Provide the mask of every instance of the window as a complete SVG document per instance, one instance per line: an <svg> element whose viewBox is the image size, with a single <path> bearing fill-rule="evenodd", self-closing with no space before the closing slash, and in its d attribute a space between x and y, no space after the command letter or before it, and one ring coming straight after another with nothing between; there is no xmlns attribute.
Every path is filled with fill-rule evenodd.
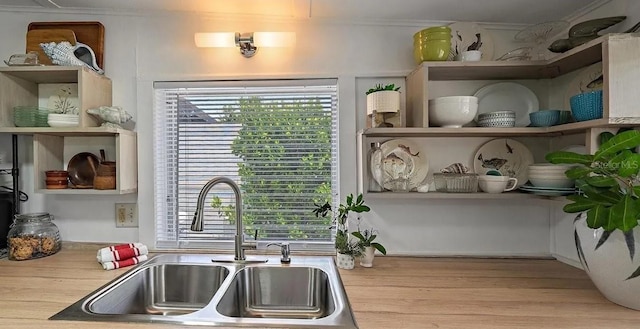
<svg viewBox="0 0 640 329"><path fill-rule="evenodd" d="M195 248L202 247L231 248L235 232L235 202L232 190L225 184L216 185L207 196L204 210L204 232L194 232L190 230L198 194L205 183L215 176L227 176L237 182L242 192L245 235L249 241L255 230L260 241L288 241L301 244L300 248L317 249L331 249L333 237L329 218L316 218L312 211L314 202L323 202L337 194L337 91L336 80L315 80L227 81L205 82L159 82L154 84L156 98L154 114L154 142L156 222L156 241L158 247L177 248Z"/></svg>

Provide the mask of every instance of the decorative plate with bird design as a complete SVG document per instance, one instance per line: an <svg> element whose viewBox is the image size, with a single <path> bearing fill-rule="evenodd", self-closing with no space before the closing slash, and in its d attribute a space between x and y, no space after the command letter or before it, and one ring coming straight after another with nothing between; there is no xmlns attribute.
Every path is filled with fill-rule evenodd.
<svg viewBox="0 0 640 329"><path fill-rule="evenodd" d="M503 176L507 176L517 178L518 182L517 186L519 187L525 184L528 180L528 166L534 163L534 158L532 153L526 146L519 142L512 139L506 139L502 138L489 141L481 146L473 157L474 170L477 174L484 175L490 170L498 170Z"/></svg>

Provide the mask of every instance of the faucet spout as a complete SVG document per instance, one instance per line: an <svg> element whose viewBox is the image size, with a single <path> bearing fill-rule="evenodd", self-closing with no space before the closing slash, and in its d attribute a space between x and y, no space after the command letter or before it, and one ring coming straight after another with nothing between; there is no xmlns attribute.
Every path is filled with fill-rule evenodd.
<svg viewBox="0 0 640 329"><path fill-rule="evenodd" d="M219 176L211 179L203 186L199 194L195 211L191 226L191 231L203 231L203 215L205 199L210 190L216 185L220 183L224 183L231 187L234 193L235 201L236 227L235 242L235 246L234 250L235 254L234 260L245 260L245 249L254 249L256 248L255 244L245 243L243 233L242 200L240 188L233 180L227 177Z"/></svg>

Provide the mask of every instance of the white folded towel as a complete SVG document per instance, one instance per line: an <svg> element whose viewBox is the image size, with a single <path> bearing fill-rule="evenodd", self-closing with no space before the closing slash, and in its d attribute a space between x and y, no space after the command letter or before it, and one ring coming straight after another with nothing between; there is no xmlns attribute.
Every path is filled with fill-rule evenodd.
<svg viewBox="0 0 640 329"><path fill-rule="evenodd" d="M130 258L120 261L113 261L101 263L102 267L106 270L111 270L129 266L135 265L139 263L148 259L147 255L143 255L139 256Z"/></svg>
<svg viewBox="0 0 640 329"><path fill-rule="evenodd" d="M138 248L145 245L142 243L137 242L135 243L131 243L115 245L99 249L99 253L104 250L105 251L113 251L121 249L134 248Z"/></svg>

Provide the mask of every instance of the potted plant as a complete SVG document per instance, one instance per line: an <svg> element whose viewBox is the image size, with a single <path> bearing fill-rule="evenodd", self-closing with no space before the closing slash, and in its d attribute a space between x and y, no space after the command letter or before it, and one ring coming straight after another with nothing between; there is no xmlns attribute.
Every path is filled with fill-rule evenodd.
<svg viewBox="0 0 640 329"><path fill-rule="evenodd" d="M318 217L326 217L331 213L333 226L336 230L335 246L337 254L337 264L339 268L352 269L355 263L355 257L359 257L363 250L361 244L357 241L350 238L347 222L348 218L350 212L360 213L367 212L371 209L364 204L363 195L359 194L355 200L351 193L346 198L346 202L339 205L336 212L328 201L321 205L314 203L315 207L313 213Z"/></svg>
<svg viewBox="0 0 640 329"><path fill-rule="evenodd" d="M379 243L374 241L377 237L376 232L372 229L360 231L359 225L358 227L358 231L352 232L351 234L358 239L363 251L360 260L360 265L364 267L373 267L373 260L375 255L375 251L377 250L384 255L386 255L386 250L384 246Z"/></svg>
<svg viewBox="0 0 640 329"><path fill-rule="evenodd" d="M367 105L367 115L370 116L373 127L393 127L393 124L387 121L389 113L398 113L400 110L400 93L399 91L400 87L396 87L395 84L388 84L384 86L378 83L374 88L369 89L366 93Z"/></svg>
<svg viewBox="0 0 640 329"><path fill-rule="evenodd" d="M574 237L579 258L586 272L603 295L613 302L640 311L640 300L637 296L640 292L640 257L634 257L640 246L640 228L637 223L640 218L640 178L640 154L636 153L636 149L640 144L640 131L622 129L615 135L607 131L599 135L600 145L595 154L579 154L571 152L555 152L547 154L546 158L549 162L557 164L575 164L575 167L565 172L567 177L575 180L579 193L566 197L572 202L565 205L563 210L568 213L579 213L574 222Z"/></svg>

